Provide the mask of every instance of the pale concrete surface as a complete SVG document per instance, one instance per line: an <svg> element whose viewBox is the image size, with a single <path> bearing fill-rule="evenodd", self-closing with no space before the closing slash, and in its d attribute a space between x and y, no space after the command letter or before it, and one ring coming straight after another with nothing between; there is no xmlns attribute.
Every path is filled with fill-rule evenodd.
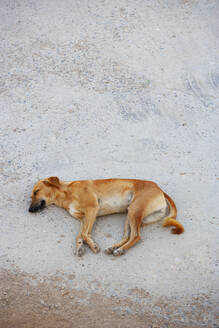
<svg viewBox="0 0 219 328"><path fill-rule="evenodd" d="M0 91L1 113L1 190L0 259L2 268L47 276L59 274L70 284L66 276L75 273L75 279L70 283L73 287L112 296L129 297L130 291L136 288L145 290L154 302L160 297L176 298L186 305L192 297L206 296L212 310L197 326L213 327L214 322L213 314L218 296L217 256L218 248L218 201L219 197L218 148L219 65L218 60L219 46L218 1L148 1L91 1L85 0L41 1L0 1L1 44L1 84ZM124 217L119 215L99 219L93 232L94 238L101 247L102 253L95 255L88 249L83 259L76 258L73 253L75 238L79 229L79 223L59 208L50 208L39 214L28 214L30 192L37 179L55 174L64 180L105 178L112 177L138 178L156 181L177 202L179 221L185 226L185 233L180 236L171 235L169 230L156 225L142 229L142 241L124 256L116 259L103 253L104 249L122 236ZM136 302L141 302L143 309L146 304L136 296Z"/></svg>

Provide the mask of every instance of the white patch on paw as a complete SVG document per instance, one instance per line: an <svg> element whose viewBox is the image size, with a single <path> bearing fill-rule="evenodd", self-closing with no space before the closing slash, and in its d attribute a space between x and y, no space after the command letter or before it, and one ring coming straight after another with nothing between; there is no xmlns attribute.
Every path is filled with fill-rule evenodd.
<svg viewBox="0 0 219 328"><path fill-rule="evenodd" d="M113 248L111 247L107 248L106 248L104 252L106 253L104 254L110 255L108 254L113 254Z"/></svg>
<svg viewBox="0 0 219 328"><path fill-rule="evenodd" d="M122 249L117 249L113 251L113 255L115 256L119 256L125 254L125 251Z"/></svg>

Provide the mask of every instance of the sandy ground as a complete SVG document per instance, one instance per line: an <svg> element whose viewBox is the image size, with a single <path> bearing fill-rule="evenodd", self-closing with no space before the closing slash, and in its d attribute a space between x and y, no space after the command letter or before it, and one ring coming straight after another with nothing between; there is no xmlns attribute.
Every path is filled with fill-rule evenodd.
<svg viewBox="0 0 219 328"><path fill-rule="evenodd" d="M0 94L1 124L0 263L0 328L61 327L219 327L216 316L219 296L218 269L218 256L219 142L218 134L219 46L219 6L217 0L119 1L112 0L12 1L1 0L0 8L1 39L0 43L1 61ZM115 258L104 254L103 249L122 237L124 215L115 215L98 219L93 234L102 251L95 256L88 248L83 258L74 257L74 246L79 224L63 210L53 207L37 214L28 213L31 189L38 178L55 175L64 180L105 178L114 177L154 180L176 201L179 221L185 226L185 233L179 236L171 235L169 230L154 224L142 230L142 241L123 257Z"/></svg>

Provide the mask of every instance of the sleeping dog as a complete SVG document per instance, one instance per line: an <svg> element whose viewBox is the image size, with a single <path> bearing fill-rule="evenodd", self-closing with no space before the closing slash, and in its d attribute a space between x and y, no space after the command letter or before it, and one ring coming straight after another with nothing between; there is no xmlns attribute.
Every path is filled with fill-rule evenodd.
<svg viewBox="0 0 219 328"><path fill-rule="evenodd" d="M149 181L130 179L115 179L89 180L66 182L62 181L57 177L50 177L37 182L33 188L31 197L32 201L29 210L31 212L36 212L43 209L49 205L54 204L65 209L75 218L81 221L81 229L76 239L76 255L81 256L84 254L85 250L83 243L87 243L94 253L98 253L100 249L95 241L91 238L91 231L97 216L101 216L110 214L127 212L123 237L121 241L106 249L105 252L117 256L124 254L126 250L135 245L140 239L140 230L141 226L161 220L164 227L173 226L172 233L176 234L180 234L184 232L183 225L176 220L177 210L173 201L167 194L162 191L156 183Z"/></svg>

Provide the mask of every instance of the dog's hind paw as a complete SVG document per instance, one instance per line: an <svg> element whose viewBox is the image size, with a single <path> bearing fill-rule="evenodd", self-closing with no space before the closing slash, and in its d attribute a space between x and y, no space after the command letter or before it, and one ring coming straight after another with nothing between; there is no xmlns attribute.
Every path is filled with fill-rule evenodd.
<svg viewBox="0 0 219 328"><path fill-rule="evenodd" d="M75 255L79 257L83 256L86 251L85 247L81 246L80 248L76 249L75 254Z"/></svg>
<svg viewBox="0 0 219 328"><path fill-rule="evenodd" d="M120 256L125 254L125 250L123 249L119 249L121 248L114 250L113 253L114 256Z"/></svg>
<svg viewBox="0 0 219 328"><path fill-rule="evenodd" d="M113 254L114 249L112 247L108 247L110 248L107 248L104 250L105 254L109 255L112 254Z"/></svg>

